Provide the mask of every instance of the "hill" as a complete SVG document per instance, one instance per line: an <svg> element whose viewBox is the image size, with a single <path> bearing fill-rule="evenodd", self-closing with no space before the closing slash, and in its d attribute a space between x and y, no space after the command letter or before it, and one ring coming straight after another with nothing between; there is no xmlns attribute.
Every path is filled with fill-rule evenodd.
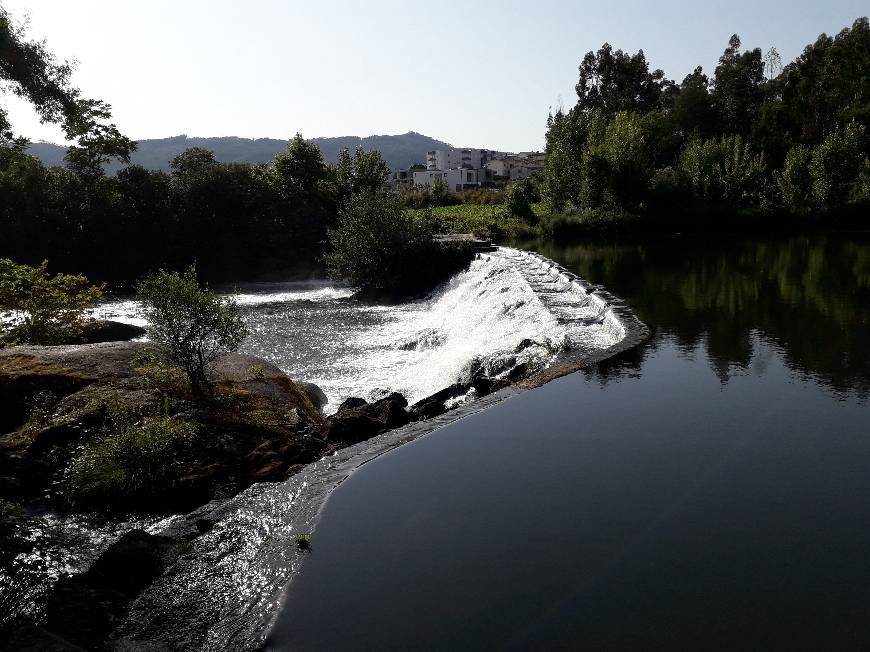
<svg viewBox="0 0 870 652"><path fill-rule="evenodd" d="M213 151L217 160L223 162L261 163L271 161L277 153L285 148L288 141L268 138L250 139L235 137L191 137L182 135L167 138L139 140L137 150L132 157L132 162L147 168L168 171L168 162L187 148L200 147ZM342 149L347 148L352 151L359 146L366 150L379 150L392 169L406 168L416 163L425 163L426 151L451 147L447 143L413 132L399 135L376 135L365 137L347 136L309 139L320 147L326 161L333 164ZM34 143L29 146L28 152L43 161L45 165L62 165L65 147L47 143ZM121 166L113 162L106 171L111 174L115 173Z"/></svg>

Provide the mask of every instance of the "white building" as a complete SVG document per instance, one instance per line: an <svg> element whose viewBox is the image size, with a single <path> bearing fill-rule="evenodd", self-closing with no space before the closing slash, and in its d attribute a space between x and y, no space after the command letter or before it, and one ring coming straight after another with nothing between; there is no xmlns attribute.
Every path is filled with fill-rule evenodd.
<svg viewBox="0 0 870 652"><path fill-rule="evenodd" d="M433 170L413 171L413 185L430 188L438 181L444 183L450 192L459 192L463 190L480 187L490 178L486 169L455 168L447 170Z"/></svg>

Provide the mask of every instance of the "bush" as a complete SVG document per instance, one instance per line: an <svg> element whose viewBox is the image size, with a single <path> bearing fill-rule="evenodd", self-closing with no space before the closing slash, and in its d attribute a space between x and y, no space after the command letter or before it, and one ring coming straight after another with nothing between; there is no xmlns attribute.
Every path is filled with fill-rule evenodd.
<svg viewBox="0 0 870 652"><path fill-rule="evenodd" d="M854 191L858 189L860 175L866 159L865 148L865 130L863 126L853 122L842 129L834 131L814 150L809 168L812 181L812 189L815 202L824 206L838 206L847 202Z"/></svg>
<svg viewBox="0 0 870 652"><path fill-rule="evenodd" d="M194 391L199 392L208 384L209 369L220 354L236 350L247 335L246 327L233 300L219 297L198 283L195 266L191 266L182 274L162 270L143 279L137 284L137 294L143 305L144 315L149 323L148 331L150 339L161 347L172 363L183 369Z"/></svg>
<svg viewBox="0 0 870 652"><path fill-rule="evenodd" d="M11 343L30 343L43 345L56 344L80 333L84 323L83 317L86 310L95 306L102 296L103 286L91 285L86 277L78 275L58 274L50 276L47 271L47 261L43 261L39 266L19 265L7 259L0 259L0 312L11 311L18 313L19 320L0 327L4 330L1 339Z"/></svg>
<svg viewBox="0 0 870 652"><path fill-rule="evenodd" d="M533 209L532 205L536 197L536 192L529 180L523 180L512 183L506 192L504 207L508 217L512 216L520 219L530 225L534 225L538 223L539 219Z"/></svg>
<svg viewBox="0 0 870 652"><path fill-rule="evenodd" d="M67 497L74 504L107 504L120 508L146 506L152 499L165 493L176 482L181 464L186 457L196 437L197 429L193 423L173 419L167 415L142 417L136 408L126 404L120 399L109 399L103 405L105 413L104 424L99 435L84 446L72 463L67 479Z"/></svg>
<svg viewBox="0 0 870 652"><path fill-rule="evenodd" d="M742 208L760 205L765 195L765 164L762 156L753 154L748 145L740 136L730 136L719 139L705 140L693 139L684 147L679 160L679 169L696 197L713 203Z"/></svg>
<svg viewBox="0 0 870 652"><path fill-rule="evenodd" d="M354 196L340 211L338 228L329 232L331 251L325 258L329 274L334 278L348 281L366 294L396 297L416 294L426 291L463 267L471 257L470 251L441 247L433 241L434 228L431 213L416 219L404 210L399 199L387 193Z"/></svg>
<svg viewBox="0 0 870 652"><path fill-rule="evenodd" d="M776 183L780 192L783 205L791 210L802 211L811 208L813 201L813 185L810 167L813 156L812 149L802 144L794 147L788 152L781 172L775 175Z"/></svg>

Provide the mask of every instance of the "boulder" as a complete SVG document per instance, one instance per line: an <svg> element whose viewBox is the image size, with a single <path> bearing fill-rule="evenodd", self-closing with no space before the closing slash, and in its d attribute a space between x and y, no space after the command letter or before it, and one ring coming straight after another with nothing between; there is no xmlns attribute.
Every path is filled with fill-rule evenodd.
<svg viewBox="0 0 870 652"><path fill-rule="evenodd" d="M120 624L132 600L161 574L178 555L177 542L167 537L151 535L141 530L132 530L124 535L101 555L86 572L59 580L52 591L46 603L44 629L60 641L90 649L100 648L113 630Z"/></svg>
<svg viewBox="0 0 870 652"><path fill-rule="evenodd" d="M410 416L406 410L407 400L400 393L393 393L373 403L358 404L358 400L350 404L356 407L345 407L345 402L336 414L329 417L321 431L322 436L329 442L350 445L370 438L384 431L406 425L410 420Z"/></svg>
<svg viewBox="0 0 870 652"><path fill-rule="evenodd" d="M108 320L96 320L86 324L80 335L70 338L69 344L88 344L110 342L128 341L143 337L147 334L147 330L143 327L131 324Z"/></svg>
<svg viewBox="0 0 870 652"><path fill-rule="evenodd" d="M328 398L325 393L320 387L313 383L301 381L296 381L296 385L302 390L317 409L322 411L323 407L328 403Z"/></svg>
<svg viewBox="0 0 870 652"><path fill-rule="evenodd" d="M358 408L367 404L367 402L365 399L358 397L349 397L343 401L340 405L337 410L337 414L350 410Z"/></svg>
<svg viewBox="0 0 870 652"><path fill-rule="evenodd" d="M141 361L160 359L154 346L140 341L97 344L43 347L29 346L0 350L0 448L0 475L4 489L15 488L15 495L25 500L46 494L67 507L71 498L77 508L137 510L155 513L189 510L219 494L243 489L255 482L284 479L291 469L317 459L335 446L316 434L324 421L313 386L302 387L269 362L249 355L229 354L218 359L211 370L212 392L197 396L189 390L180 371L168 378L153 361L143 365ZM124 495L97 489L73 495L72 488L64 479L71 462L94 438L117 432L110 407L123 406L133 428L144 418L170 416L174 422L191 423L197 434L173 468L176 477L133 485Z"/></svg>

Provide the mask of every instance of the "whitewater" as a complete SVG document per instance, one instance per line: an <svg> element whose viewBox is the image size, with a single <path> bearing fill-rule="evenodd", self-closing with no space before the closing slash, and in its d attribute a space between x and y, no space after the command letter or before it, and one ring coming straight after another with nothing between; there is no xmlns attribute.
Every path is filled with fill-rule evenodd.
<svg viewBox="0 0 870 652"><path fill-rule="evenodd" d="M272 362L295 379L317 384L329 398L324 412L333 413L344 399L354 395L372 401L394 391L401 392L411 404L455 383L469 382L475 370L499 378L521 363L532 369L545 368L563 351L583 352L604 349L625 335L606 313L606 304L588 293L583 285L546 260L516 249L502 248L478 256L466 271L459 273L425 299L394 305L369 305L353 299L354 289L321 281L250 284L222 291L236 301L250 333L241 350ZM97 316L144 325L135 300L107 302L96 311Z"/></svg>

